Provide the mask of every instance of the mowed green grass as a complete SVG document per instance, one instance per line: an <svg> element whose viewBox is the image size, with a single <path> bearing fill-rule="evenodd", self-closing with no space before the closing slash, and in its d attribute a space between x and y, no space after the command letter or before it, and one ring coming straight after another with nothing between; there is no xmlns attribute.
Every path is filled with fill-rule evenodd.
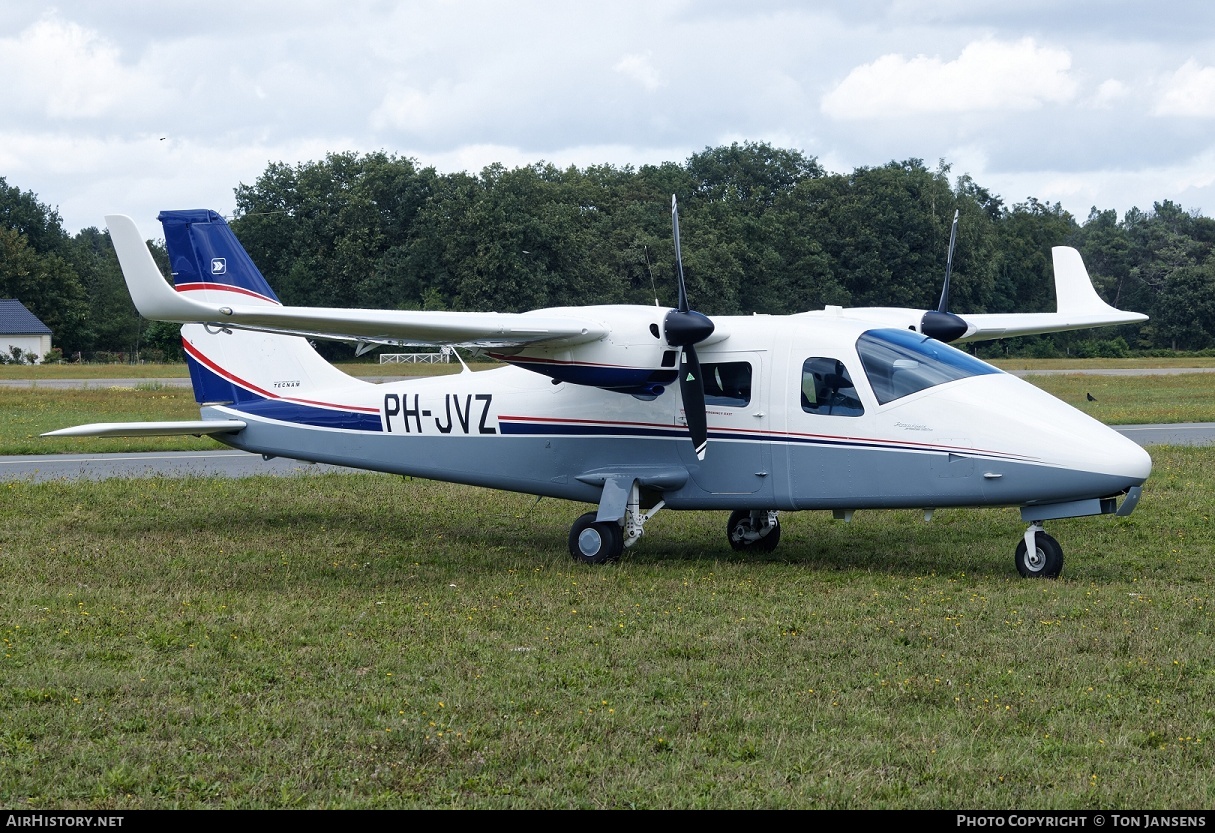
<svg viewBox="0 0 1215 833"><path fill-rule="evenodd" d="M1098 420L1110 425L1195 422L1215 422L1215 373L1190 373L1169 375L1116 376L1087 374L1033 375L1024 378L1030 382Z"/></svg>
<svg viewBox="0 0 1215 833"><path fill-rule="evenodd" d="M1215 449L1153 448L1154 470L1134 515L1050 522L1067 560L1059 581L1027 581L1017 576L1011 554L1024 529L1015 510L939 510L929 524L916 512L860 512L846 525L822 513L785 513L779 550L763 556L735 554L724 540L725 513L659 513L619 564L591 569L573 563L565 546L569 524L589 506L379 474L0 483L0 805L13 809L312 808L727 808L1208 809L1215 804L1215 688L1211 612ZM79 391L46 392L54 423L196 417L191 393L148 386L62 409ZM1094 408L1179 377L1109 377L1114 396L1085 377L1093 404L1065 377L1035 377ZM100 440L74 440L70 451L97 450ZM30 412L13 405L0 426Z"/></svg>
<svg viewBox="0 0 1215 833"><path fill-rule="evenodd" d="M1135 514L1049 523L1067 552L1064 576L1054 581L1019 579L1011 555L1023 528L1014 510L940 510L929 524L916 512L862 512L846 524L821 513L784 514L782 545L771 555L738 556L725 543L725 513L659 513L619 564L594 568L574 564L566 550L566 532L583 505L375 474L3 484L0 488L0 805L10 808L726 808L1207 809L1215 804L1215 663L1211 649L1215 449L1155 449L1155 471Z"/></svg>

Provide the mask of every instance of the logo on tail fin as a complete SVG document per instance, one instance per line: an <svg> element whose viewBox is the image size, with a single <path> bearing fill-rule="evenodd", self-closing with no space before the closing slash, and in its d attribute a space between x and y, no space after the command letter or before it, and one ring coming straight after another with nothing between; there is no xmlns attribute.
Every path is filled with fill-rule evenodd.
<svg viewBox="0 0 1215 833"><path fill-rule="evenodd" d="M211 275L221 275L225 274L227 270L226 265L226 258L218 257L211 259Z"/></svg>

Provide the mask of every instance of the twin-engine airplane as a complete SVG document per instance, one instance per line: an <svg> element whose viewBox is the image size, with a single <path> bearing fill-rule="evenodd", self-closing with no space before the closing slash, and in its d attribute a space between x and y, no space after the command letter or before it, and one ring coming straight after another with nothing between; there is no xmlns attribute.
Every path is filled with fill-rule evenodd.
<svg viewBox="0 0 1215 833"><path fill-rule="evenodd" d="M191 422L96 424L50 432L59 436L202 435L250 452L598 504L573 522L568 549L580 563L617 561L659 509L728 511L727 538L734 550L773 551L780 539L780 512L824 509L847 521L857 509L934 508L1016 506L1029 526L1016 548L1016 567L1026 577L1056 577L1062 569L1062 548L1042 527L1048 519L1132 512L1152 465L1148 454L1122 435L1029 384L946 344L1141 321L1147 316L1115 309L1098 298L1076 249L1054 248L1057 313L955 315L948 311L948 271L938 310L832 308L786 316L705 316L689 307L683 276L676 201L671 202L679 287L677 308L613 305L544 309L519 314L284 307L219 214L201 209L160 213L175 286L167 284L130 217L105 218L134 304L146 318L183 323L182 338L201 418ZM322 359L308 343L318 337L360 345L458 345L506 364L497 369L377 384L350 377Z"/></svg>

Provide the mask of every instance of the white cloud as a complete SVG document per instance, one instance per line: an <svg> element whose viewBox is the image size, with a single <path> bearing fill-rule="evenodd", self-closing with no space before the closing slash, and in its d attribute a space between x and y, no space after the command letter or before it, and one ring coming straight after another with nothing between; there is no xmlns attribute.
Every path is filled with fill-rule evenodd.
<svg viewBox="0 0 1215 833"><path fill-rule="evenodd" d="M653 66L649 55L631 54L625 56L614 66L614 70L636 82L648 91L652 92L666 85L657 70Z"/></svg>
<svg viewBox="0 0 1215 833"><path fill-rule="evenodd" d="M156 85L137 69L123 65L119 48L96 33L72 22L65 22L52 13L27 28L15 37L0 39L0 76L6 79L0 91L0 105L12 112L40 113L48 118L74 120L96 118L123 108L129 101L143 108L161 97Z"/></svg>
<svg viewBox="0 0 1215 833"><path fill-rule="evenodd" d="M400 131L408 135L421 135L435 128L440 118L442 99L451 99L451 91L447 90L429 93L410 87L396 87L386 92L378 107L370 115L370 125L377 130L391 129Z"/></svg>
<svg viewBox="0 0 1215 833"><path fill-rule="evenodd" d="M1166 80L1160 99L1153 110L1153 114L1158 116L1215 117L1215 67L1201 66L1191 58Z"/></svg>
<svg viewBox="0 0 1215 833"><path fill-rule="evenodd" d="M967 45L953 62L920 55L912 58L890 53L852 70L839 85L822 98L821 111L831 118L850 120L982 111L1021 111L1039 108L1048 103L1065 103L1075 96L1079 85L1071 77L1071 56L1064 50L1038 46L1031 37L1010 43L987 38Z"/></svg>
<svg viewBox="0 0 1215 833"><path fill-rule="evenodd" d="M1066 14L1035 0L1030 8L987 10L961 0L850 2L619 0L571 4L545 0L418 0L408 3L357 0L341 8L314 0L213 0L220 12L200 18L191 6L154 0L53 0L3 0L0 14L0 177L60 210L69 231L98 223L109 210L130 213L158 234L155 213L164 208L207 207L230 214L237 184L253 182L271 161L292 165L343 152L387 151L448 172L478 171L489 164L632 165L682 161L707 147L754 140L800 151L837 173L899 159L943 160L1010 204L1033 196L1087 215L1088 205L1121 210L1166 199L1215 208L1215 184L1203 184L1215 143L1201 118L1215 115L1215 30L1196 17L1154 28L1145 7L1110 9L1095 28L1082 13ZM1153 114L1173 117L1164 131Z"/></svg>
<svg viewBox="0 0 1215 833"><path fill-rule="evenodd" d="M1130 90L1126 84L1116 79L1109 79L1099 85L1092 101L1092 106L1098 109L1109 109L1115 106L1129 94Z"/></svg>
<svg viewBox="0 0 1215 833"><path fill-rule="evenodd" d="M5 171L9 184L34 191L41 202L58 209L68 230L104 225L104 214L117 213L131 215L148 240L163 236L155 217L164 209L209 208L229 217L235 209L235 186L254 183L270 162L294 163L321 159L333 148L329 142L307 139L279 145L240 142L226 145L145 135L131 139L111 137L101 138L54 133L30 134L0 131L0 169Z"/></svg>

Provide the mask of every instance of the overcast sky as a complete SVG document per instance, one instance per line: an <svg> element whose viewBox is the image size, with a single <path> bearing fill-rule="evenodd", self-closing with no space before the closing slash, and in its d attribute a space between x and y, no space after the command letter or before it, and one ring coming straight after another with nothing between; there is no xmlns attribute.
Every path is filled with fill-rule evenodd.
<svg viewBox="0 0 1215 833"><path fill-rule="evenodd" d="M1002 0L610 0L419 0L408 2L229 0L4 1L0 6L0 177L58 209L69 232L104 224L105 213L130 214L149 239L163 236L155 217L162 208L210 208L231 216L236 185L253 183L270 162L307 163L331 152L384 150L445 172L479 172L486 164L629 165L684 161L705 148L752 140L801 151L835 173L917 157L933 169L941 159L1012 204L1031 198L1060 203L1082 222L1092 206L1123 212L1167 199L1215 217L1215 4L1206 0Z"/></svg>

